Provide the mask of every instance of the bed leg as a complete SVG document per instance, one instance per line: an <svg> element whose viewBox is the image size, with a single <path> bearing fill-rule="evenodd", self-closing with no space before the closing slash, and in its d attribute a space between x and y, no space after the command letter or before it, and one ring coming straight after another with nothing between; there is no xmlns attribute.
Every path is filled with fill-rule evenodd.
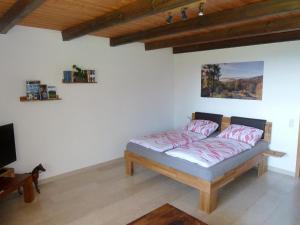
<svg viewBox="0 0 300 225"><path fill-rule="evenodd" d="M268 163L267 158L268 157L263 155L258 165L258 176L262 176L263 174L267 172Z"/></svg>
<svg viewBox="0 0 300 225"><path fill-rule="evenodd" d="M217 205L217 195L218 195L217 191L213 191L209 192L200 191L200 210L201 210L207 213L210 213L216 209Z"/></svg>
<svg viewBox="0 0 300 225"><path fill-rule="evenodd" d="M126 159L126 175L131 176L133 176L134 172L134 163L128 159Z"/></svg>

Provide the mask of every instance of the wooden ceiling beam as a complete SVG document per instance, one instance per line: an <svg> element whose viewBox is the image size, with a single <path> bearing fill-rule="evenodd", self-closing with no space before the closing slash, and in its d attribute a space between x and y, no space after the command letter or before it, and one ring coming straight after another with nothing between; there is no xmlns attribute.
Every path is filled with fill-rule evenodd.
<svg viewBox="0 0 300 225"><path fill-rule="evenodd" d="M154 41L145 43L145 50L151 50L170 47L175 47L185 45L189 45L202 43L216 41L249 37L287 31L291 31L300 30L300 14L287 17L275 19L270 22L260 22L245 24L241 26L221 29L205 33L182 37L178 37L161 40Z"/></svg>
<svg viewBox="0 0 300 225"><path fill-rule="evenodd" d="M300 0L266 0L261 2L251 4L237 8L222 11L195 18L185 21L183 21L155 28L140 32L133 33L113 38L110 39L110 45L115 46L134 42L144 40L165 36L173 34L178 34L191 31L199 31L206 28L217 28L230 25L234 25L259 19L268 18L277 15L284 15L288 14L292 12L300 12Z"/></svg>
<svg viewBox="0 0 300 225"><path fill-rule="evenodd" d="M137 1L124 7L120 9L96 18L90 21L74 26L62 31L62 36L64 41L66 41L74 39L102 29L121 24L126 23L131 21L163 12L199 1L200 0L156 0L158 1L150 0L137 0Z"/></svg>
<svg viewBox="0 0 300 225"><path fill-rule="evenodd" d="M176 47L173 48L173 54L201 51L229 48L236 47L264 44L282 42L300 40L300 31L298 30L296 31L292 31L277 33L262 35L237 39L219 41L215 42L205 43L193 45Z"/></svg>
<svg viewBox="0 0 300 225"><path fill-rule="evenodd" d="M46 1L44 0L17 0L15 4L0 18L0 33L5 34L13 27L24 18L36 9L42 4Z"/></svg>

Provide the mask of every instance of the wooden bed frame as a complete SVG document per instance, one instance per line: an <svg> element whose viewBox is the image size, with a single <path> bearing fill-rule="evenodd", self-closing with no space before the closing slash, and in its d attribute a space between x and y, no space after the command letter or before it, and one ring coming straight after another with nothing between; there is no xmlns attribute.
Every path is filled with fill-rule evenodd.
<svg viewBox="0 0 300 225"><path fill-rule="evenodd" d="M263 153L258 154L252 158L235 168L229 171L222 176L217 178L210 182L202 179L167 166L125 150L126 174L133 177L134 171L134 163L136 163L161 174L169 177L175 180L195 188L200 191L200 210L210 213L217 208L217 202L218 190L236 178L250 169L254 167L258 166L258 176L263 175L267 170L267 159L268 155ZM264 140L270 143L271 139L272 122L267 122L265 126ZM222 122L221 130L223 130L230 125L230 117L223 117ZM193 113L193 119L195 118Z"/></svg>

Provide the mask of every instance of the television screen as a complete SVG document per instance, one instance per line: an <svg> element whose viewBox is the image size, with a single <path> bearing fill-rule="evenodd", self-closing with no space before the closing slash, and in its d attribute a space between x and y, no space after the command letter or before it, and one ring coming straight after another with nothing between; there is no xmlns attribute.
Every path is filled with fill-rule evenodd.
<svg viewBox="0 0 300 225"><path fill-rule="evenodd" d="M16 161L16 151L15 146L14 131L13 124L7 124L9 125L0 126L0 168L1 168L15 161Z"/></svg>

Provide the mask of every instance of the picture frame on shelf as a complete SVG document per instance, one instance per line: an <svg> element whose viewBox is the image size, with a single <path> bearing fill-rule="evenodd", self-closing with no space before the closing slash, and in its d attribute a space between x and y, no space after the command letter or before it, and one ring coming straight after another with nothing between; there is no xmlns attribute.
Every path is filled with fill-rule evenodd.
<svg viewBox="0 0 300 225"><path fill-rule="evenodd" d="M51 99L57 99L57 95L56 86L48 86L48 98Z"/></svg>
<svg viewBox="0 0 300 225"><path fill-rule="evenodd" d="M40 100L40 87L41 81L37 80L27 80L26 83L26 92L27 100Z"/></svg>

